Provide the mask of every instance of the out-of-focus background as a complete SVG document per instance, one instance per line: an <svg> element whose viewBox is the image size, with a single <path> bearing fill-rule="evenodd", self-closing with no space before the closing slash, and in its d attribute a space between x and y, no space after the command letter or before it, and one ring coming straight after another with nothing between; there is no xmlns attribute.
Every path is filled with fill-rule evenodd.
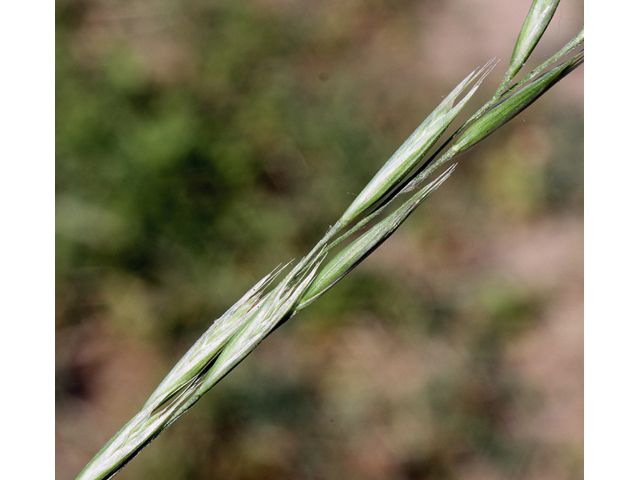
<svg viewBox="0 0 640 480"><path fill-rule="evenodd" d="M438 102L469 72L495 56L503 59L462 116L480 105L496 88L529 5L529 0L249 0L243 1L57 0L56 17L56 479L73 478L106 441L139 409L153 389L198 336L254 283L279 264L306 253L377 170ZM583 477L583 290L582 69L577 70L506 127L461 158L457 171L382 247L316 303L272 334L237 368L121 472L117 478L262 480L281 479L575 479ZM566 43L582 26L582 1L563 0L546 35L528 64L532 68Z"/></svg>

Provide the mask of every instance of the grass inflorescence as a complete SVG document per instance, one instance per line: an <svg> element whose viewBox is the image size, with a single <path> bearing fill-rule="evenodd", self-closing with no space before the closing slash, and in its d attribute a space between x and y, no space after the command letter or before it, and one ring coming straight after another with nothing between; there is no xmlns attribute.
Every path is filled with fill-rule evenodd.
<svg viewBox="0 0 640 480"><path fill-rule="evenodd" d="M422 187L423 182L440 167L483 140L526 108L584 61L583 49L564 62L560 60L583 45L583 30L564 47L515 84L514 79L542 36L558 5L558 1L534 0L516 43L510 63L494 95L434 151L436 145L495 65L494 60L464 78L444 99L383 166L307 256L277 269L263 278L209 328L181 359L156 389L139 412L105 445L78 475L77 480L110 479L148 444L182 415L253 350L268 335L283 323L318 299L360 263L393 233L412 212L452 174L456 165L450 166L434 180ZM392 211L386 212L393 201L407 195L412 195ZM335 249L339 250L324 265L325 260ZM367 231L357 236L358 231L367 227Z"/></svg>

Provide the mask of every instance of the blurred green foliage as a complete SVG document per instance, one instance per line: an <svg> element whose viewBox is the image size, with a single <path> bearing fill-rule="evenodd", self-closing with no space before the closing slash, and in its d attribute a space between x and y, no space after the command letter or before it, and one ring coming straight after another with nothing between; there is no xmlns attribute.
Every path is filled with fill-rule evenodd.
<svg viewBox="0 0 640 480"><path fill-rule="evenodd" d="M400 143L454 85L415 63L423 33L417 12L446 13L446 2L385 1L269 2L196 1L116 2L61 0L56 3L56 396L60 479L75 474L148 395L153 386L206 327L262 276L280 263L305 254ZM240 479L309 478L462 478L459 467L476 462L503 475L528 471L555 451L513 434L510 415L529 408L530 391L505 358L512 343L539 325L553 303L552 285L525 282L482 259L498 236L548 217L580 218L582 209L581 115L547 106L532 106L525 125L511 127L464 157L462 167L385 246L312 307L277 332L209 395L119 475L123 478L217 478ZM132 389L112 424L80 429L84 416L104 415L97 405L112 404L104 374L114 353L82 354L95 348L96 341L149 349L159 356L145 384ZM477 67L463 64L460 76ZM568 453L570 465L579 454ZM136 371L136 363L121 368Z"/></svg>

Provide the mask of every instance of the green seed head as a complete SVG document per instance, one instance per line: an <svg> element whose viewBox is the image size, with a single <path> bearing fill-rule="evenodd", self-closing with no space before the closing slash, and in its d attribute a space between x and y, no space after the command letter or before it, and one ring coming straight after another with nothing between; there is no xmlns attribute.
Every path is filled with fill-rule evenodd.
<svg viewBox="0 0 640 480"><path fill-rule="evenodd" d="M319 273L301 298L296 310L301 310L314 301L347 274L371 253L402 224L409 215L416 208L450 176L456 165L454 164L445 171L435 180L420 190L389 216L382 220L336 255Z"/></svg>
<svg viewBox="0 0 640 480"><path fill-rule="evenodd" d="M414 168L437 141L452 122L470 98L476 91L482 81L493 67L493 62L490 62L476 72L473 72L460 83L423 122L385 164L356 198L339 220L340 224L347 225L368 208L382 198L401 182L404 177ZM458 104L454 105L455 99L476 80L475 85Z"/></svg>
<svg viewBox="0 0 640 480"><path fill-rule="evenodd" d="M541 76L531 83L522 88L488 111L463 132L451 149L456 155L470 148L488 136L501 126L509 121L526 108L562 78L575 69L582 61L582 54L580 54Z"/></svg>
<svg viewBox="0 0 640 480"><path fill-rule="evenodd" d="M503 84L510 82L522 67L527 60L543 34L555 12L560 0L535 0L532 5L517 39L508 69Z"/></svg>

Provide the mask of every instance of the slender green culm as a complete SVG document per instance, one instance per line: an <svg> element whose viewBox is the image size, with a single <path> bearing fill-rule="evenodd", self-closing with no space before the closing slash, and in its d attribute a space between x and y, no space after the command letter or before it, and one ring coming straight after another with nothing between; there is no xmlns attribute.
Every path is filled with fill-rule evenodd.
<svg viewBox="0 0 640 480"><path fill-rule="evenodd" d="M253 350L257 345L280 325L308 306L329 290L393 234L412 212L452 174L455 164L426 186L421 185L438 168L475 145L516 116L584 61L583 51L543 73L584 42L583 30L557 53L532 71L519 82L509 86L537 44L557 8L558 0L534 0L520 33L507 71L493 97L472 115L432 153L435 145L467 104L494 65L494 60L469 75L456 86L385 164L310 252L297 263L284 265L263 278L211 326L187 352L155 390L139 412L105 445L78 475L77 480L103 480L111 478L155 438L182 415ZM396 199L416 189L414 194L385 216L386 210ZM346 245L322 266L329 253L340 244L349 241ZM368 226L368 230L350 241L355 232ZM465 96L456 103L465 90Z"/></svg>

